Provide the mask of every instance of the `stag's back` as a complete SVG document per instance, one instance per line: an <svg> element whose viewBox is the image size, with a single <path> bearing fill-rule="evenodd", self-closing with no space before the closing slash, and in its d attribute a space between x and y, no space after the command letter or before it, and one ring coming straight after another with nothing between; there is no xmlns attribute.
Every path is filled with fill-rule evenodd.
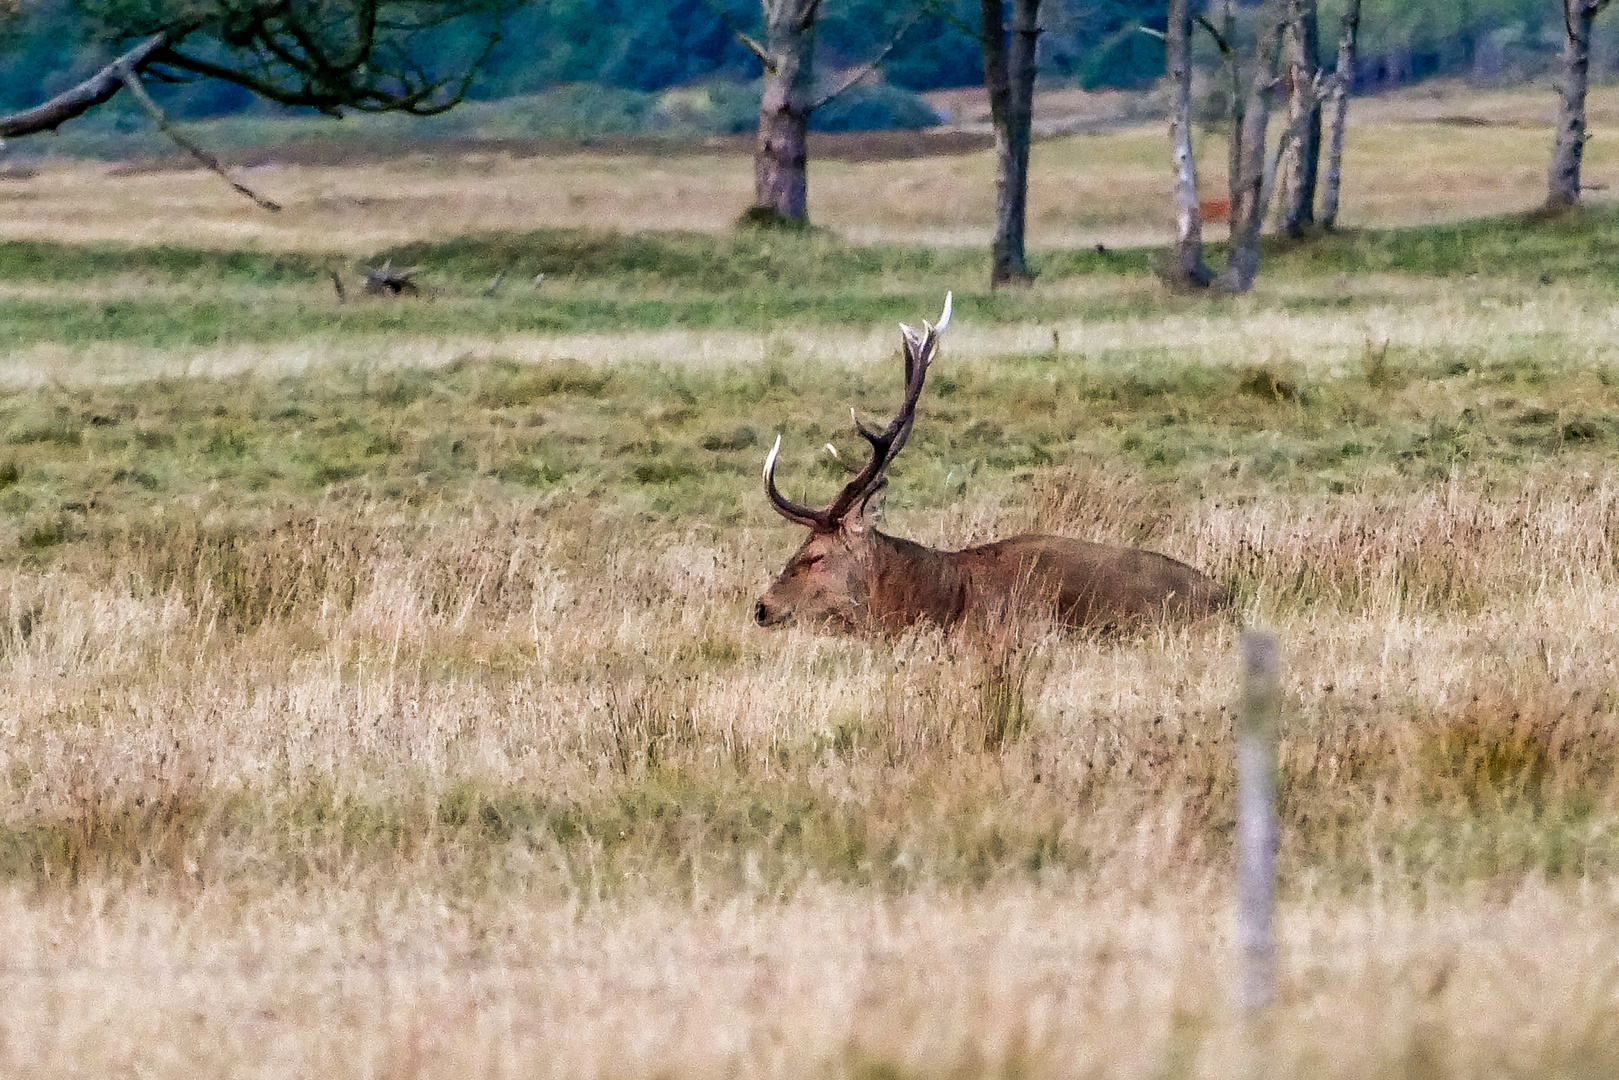
<svg viewBox="0 0 1619 1080"><path fill-rule="evenodd" d="M1007 603L1053 605L1059 621L1071 627L1107 629L1165 617L1180 620L1202 618L1227 606L1230 598L1214 581L1190 566L1155 552L1054 536L1024 535L954 553L953 559L968 578L968 609L988 609Z"/></svg>

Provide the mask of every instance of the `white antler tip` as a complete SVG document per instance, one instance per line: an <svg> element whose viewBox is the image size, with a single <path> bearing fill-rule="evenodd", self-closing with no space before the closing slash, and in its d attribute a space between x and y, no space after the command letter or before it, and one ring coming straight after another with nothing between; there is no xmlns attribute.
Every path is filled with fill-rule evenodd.
<svg viewBox="0 0 1619 1080"><path fill-rule="evenodd" d="M947 292L947 294L940 320L934 328L936 333L941 333L946 330L950 322L953 306L953 292Z"/></svg>
<svg viewBox="0 0 1619 1080"><path fill-rule="evenodd" d="M782 438L779 433L772 448L767 457L763 472L764 477L768 479L772 472L778 456Z"/></svg>
<svg viewBox="0 0 1619 1080"><path fill-rule="evenodd" d="M827 442L824 447L831 455L835 459L841 460L839 453L834 445L830 442Z"/></svg>

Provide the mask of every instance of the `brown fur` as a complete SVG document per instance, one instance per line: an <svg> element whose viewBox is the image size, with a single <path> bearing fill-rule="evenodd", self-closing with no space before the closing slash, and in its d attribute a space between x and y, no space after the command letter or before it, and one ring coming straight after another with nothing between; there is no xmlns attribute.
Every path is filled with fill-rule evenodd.
<svg viewBox="0 0 1619 1080"><path fill-rule="evenodd" d="M813 534L756 604L755 619L765 627L796 619L852 630L877 629L894 632L925 619L947 627L969 617L989 615L1019 597L1028 597L1064 626L1087 629L1117 629L1162 617L1184 620L1202 618L1228 605L1227 595L1216 583L1190 566L1153 552L1056 536L1025 535L956 552L940 551L853 523Z"/></svg>

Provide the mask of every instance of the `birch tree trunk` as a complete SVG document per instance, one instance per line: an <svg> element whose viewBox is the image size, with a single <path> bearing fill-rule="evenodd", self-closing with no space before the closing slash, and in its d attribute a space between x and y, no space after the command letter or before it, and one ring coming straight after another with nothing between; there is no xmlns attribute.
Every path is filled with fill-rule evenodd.
<svg viewBox="0 0 1619 1080"><path fill-rule="evenodd" d="M1276 82L1284 20L1277 13L1282 0L1270 0L1261 16L1250 88L1238 110L1240 118L1234 122L1230 187L1230 248L1227 266L1215 283L1222 289L1236 293L1247 292L1256 277L1260 261L1259 243L1265 212L1266 136Z"/></svg>
<svg viewBox="0 0 1619 1080"><path fill-rule="evenodd" d="M1560 88L1559 116L1548 180L1548 195L1544 208L1549 212L1560 212L1579 205L1581 188L1581 166L1586 135L1586 99L1588 87L1592 22L1610 0L1561 0L1565 29L1565 40L1562 54L1563 78Z"/></svg>
<svg viewBox="0 0 1619 1080"><path fill-rule="evenodd" d="M1245 112L1245 98L1242 82L1240 59L1233 43L1236 25L1234 6L1236 0L1219 0L1221 8L1218 41L1228 83L1227 91L1230 105L1230 136L1228 142L1228 195L1234 190L1241 172L1243 157L1242 135ZM1228 200L1227 225L1229 235L1234 235L1234 217L1230 216L1235 205Z"/></svg>
<svg viewBox="0 0 1619 1080"><path fill-rule="evenodd" d="M1037 18L1040 0L1012 0L1012 23L1009 33L1003 19L1003 0L981 0L981 50L995 136L996 172L995 229L992 244L991 285L1027 283L1031 278L1025 259L1028 175L1032 120L1032 96L1035 77L1039 30Z"/></svg>
<svg viewBox="0 0 1619 1080"><path fill-rule="evenodd" d="M1171 119L1170 136L1175 177L1173 198L1176 224L1176 245L1172 265L1166 269L1165 278L1173 287L1186 289L1207 287L1213 276L1203 257L1201 212L1192 131L1192 81L1191 48L1192 21L1189 0L1169 0L1168 19L1165 38L1167 70L1174 87L1174 101Z"/></svg>
<svg viewBox="0 0 1619 1080"><path fill-rule="evenodd" d="M1341 24L1335 71L1329 97L1331 108L1320 224L1324 230L1335 230L1339 204L1343 148L1345 143L1349 94L1354 81L1360 7L1360 0L1348 0Z"/></svg>
<svg viewBox="0 0 1619 1080"><path fill-rule="evenodd" d="M765 36L762 59L765 68L755 154L755 202L745 218L757 224L800 226L807 223L807 133L814 93L813 51L815 26L821 0L764 0Z"/></svg>
<svg viewBox="0 0 1619 1080"><path fill-rule="evenodd" d="M1289 236L1300 237L1314 221L1314 204L1321 139L1321 109L1315 86L1318 69L1319 21L1316 0L1290 0L1288 16L1287 43L1289 74L1289 130L1295 134L1287 151L1286 170L1282 183L1281 227Z"/></svg>

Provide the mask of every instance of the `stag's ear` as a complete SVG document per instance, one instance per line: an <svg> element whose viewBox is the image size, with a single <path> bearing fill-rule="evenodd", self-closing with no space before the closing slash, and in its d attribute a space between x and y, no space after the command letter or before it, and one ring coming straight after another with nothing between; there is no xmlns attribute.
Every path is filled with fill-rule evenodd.
<svg viewBox="0 0 1619 1080"><path fill-rule="evenodd" d="M865 494L846 519L845 528L850 532L858 535L875 526L882 518L882 503L888 481L884 477L869 491Z"/></svg>

